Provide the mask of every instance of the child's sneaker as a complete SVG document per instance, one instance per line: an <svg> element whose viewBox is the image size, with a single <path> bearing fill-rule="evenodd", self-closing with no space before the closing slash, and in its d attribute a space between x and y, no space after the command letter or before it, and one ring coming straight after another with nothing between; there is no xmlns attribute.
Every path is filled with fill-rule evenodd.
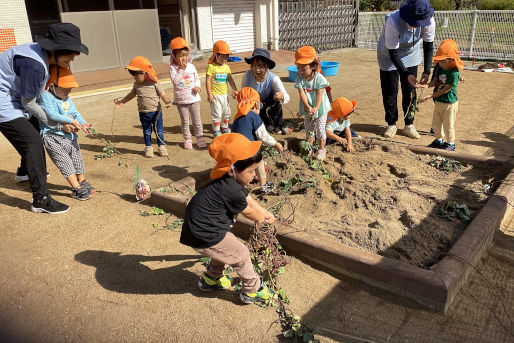
<svg viewBox="0 0 514 343"><path fill-rule="evenodd" d="M197 137L196 140L196 144L198 148L206 148L207 145L206 144L203 137Z"/></svg>
<svg viewBox="0 0 514 343"><path fill-rule="evenodd" d="M322 161L325 159L326 155L326 150L324 147L323 149L319 149L316 156L316 159Z"/></svg>
<svg viewBox="0 0 514 343"><path fill-rule="evenodd" d="M255 293L249 293L249 294L242 292L240 293L240 297L241 301L247 304L256 303L265 303L273 297L273 291L267 287L265 283L261 280L261 286L257 292Z"/></svg>
<svg viewBox="0 0 514 343"><path fill-rule="evenodd" d="M154 148L150 146L146 146L144 150L144 154L145 158L153 158L154 156L153 149Z"/></svg>
<svg viewBox="0 0 514 343"><path fill-rule="evenodd" d="M80 183L80 187L83 188L89 189L90 193L92 194L96 192L96 189L89 184L88 181L84 180L81 182Z"/></svg>
<svg viewBox="0 0 514 343"><path fill-rule="evenodd" d="M161 157L168 157L168 153L167 148L163 145L159 146L158 147L158 152Z"/></svg>
<svg viewBox="0 0 514 343"><path fill-rule="evenodd" d="M443 149L449 151L454 151L456 150L455 145L456 144L450 144L446 142L444 144L443 142L441 149Z"/></svg>
<svg viewBox="0 0 514 343"><path fill-rule="evenodd" d="M272 182L268 181L263 185L262 185L260 189L261 193L266 194L268 194L274 190L275 186Z"/></svg>
<svg viewBox="0 0 514 343"><path fill-rule="evenodd" d="M184 148L187 150L189 150L193 148L192 144L192 140L188 140L184 141Z"/></svg>
<svg viewBox="0 0 514 343"><path fill-rule="evenodd" d="M293 132L294 128L293 123L287 121L282 128L283 134L288 134L292 132Z"/></svg>
<svg viewBox="0 0 514 343"><path fill-rule="evenodd" d="M443 142L441 140L437 139L436 139L426 147L441 149L443 145Z"/></svg>
<svg viewBox="0 0 514 343"><path fill-rule="evenodd" d="M221 134L231 133L231 129L227 127L225 128L222 127L221 130Z"/></svg>
<svg viewBox="0 0 514 343"><path fill-rule="evenodd" d="M206 273L204 273L198 282L198 286L200 290L205 291L211 291L223 289L228 289L232 286L231 282L232 280L230 276L226 275L224 275L218 279L212 278Z"/></svg>
<svg viewBox="0 0 514 343"><path fill-rule="evenodd" d="M88 188L80 186L76 188L72 188L72 197L79 200L83 201L88 200L93 197L92 196L91 192Z"/></svg>
<svg viewBox="0 0 514 343"><path fill-rule="evenodd" d="M214 138L215 138L222 135L222 132L218 130L214 132Z"/></svg>

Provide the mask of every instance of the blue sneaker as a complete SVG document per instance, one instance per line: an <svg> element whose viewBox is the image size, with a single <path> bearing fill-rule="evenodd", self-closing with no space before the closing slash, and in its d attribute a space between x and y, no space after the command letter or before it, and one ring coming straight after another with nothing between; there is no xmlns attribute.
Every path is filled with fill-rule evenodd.
<svg viewBox="0 0 514 343"><path fill-rule="evenodd" d="M222 135L222 132L218 130L214 132L214 138L215 138Z"/></svg>
<svg viewBox="0 0 514 343"><path fill-rule="evenodd" d="M221 130L221 134L231 133L231 129L227 127L228 128L223 128L222 126Z"/></svg>

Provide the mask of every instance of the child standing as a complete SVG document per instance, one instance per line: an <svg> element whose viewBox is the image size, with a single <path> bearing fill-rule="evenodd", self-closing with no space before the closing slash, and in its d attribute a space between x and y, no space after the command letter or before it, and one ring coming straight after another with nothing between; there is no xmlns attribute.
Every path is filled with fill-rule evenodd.
<svg viewBox="0 0 514 343"><path fill-rule="evenodd" d="M242 282L241 300L246 303L264 302L270 298L273 293L254 271L248 248L230 232L235 222L234 217L240 213L246 217L258 223L272 223L276 220L273 215L258 204L243 187L253 180L258 164L262 159L260 151L261 142L251 142L242 135L235 133L229 133L214 139L209 148L210 155L218 162L211 172L210 177L213 181L194 195L186 208L184 222L181 233L180 242L193 248L201 254L211 258L207 269L198 282L198 287L204 291L211 291L221 289L227 289L231 287L231 278L224 274L225 265L229 264L239 276Z"/></svg>
<svg viewBox="0 0 514 343"><path fill-rule="evenodd" d="M227 43L221 40L216 42L213 47L213 53L209 60L209 64L206 73L206 85L208 100L211 105L211 112L214 137L216 137L224 133L229 133L230 129L228 127L231 115L227 91L227 81L233 90L232 95L235 98L237 94L237 88L232 76L230 68L226 63L231 52Z"/></svg>
<svg viewBox="0 0 514 343"><path fill-rule="evenodd" d="M91 198L95 190L86 180L84 175L85 169L84 163L82 158L77 134L73 132L69 133L59 130L51 128L43 123L40 123L43 143L51 159L66 179L72 188L72 197L81 200L87 200ZM89 133L88 128L92 125L87 123L77 110L73 102L69 97L72 88L77 88L78 86L70 70L53 64L50 70L50 76L47 85L49 87L48 91L42 93L40 100L40 104L47 115L49 122L53 122L61 124L70 124L74 126L76 130L82 129L85 133Z"/></svg>
<svg viewBox="0 0 514 343"><path fill-rule="evenodd" d="M237 107L238 111L234 119L232 127L232 132L241 134L251 141L261 141L267 146L271 146L281 152L284 150L283 146L278 142L273 137L269 135L263 122L259 115L261 104L259 94L255 89L248 87L243 87L238 93L237 97L238 103ZM264 163L264 159L260 161L256 171L261 187L260 191L266 195L274 189L274 184L268 181L267 180Z"/></svg>
<svg viewBox="0 0 514 343"><path fill-rule="evenodd" d="M335 100L332 104L332 109L328 112L326 130L327 140L327 145L332 144L336 142L346 144L346 152L355 152L352 142L352 135L350 126L351 124L349 119L357 104L356 101L351 101L344 97L335 99Z"/></svg>
<svg viewBox="0 0 514 343"><path fill-rule="evenodd" d="M156 72L153 68L151 62L146 58L142 56L135 56L126 67L135 80L132 91L121 100L115 100L115 109L119 108L125 103L137 96L137 102L140 120L143 128L143 134L145 146L144 157L151 158L154 156L151 142L152 128L156 132L157 138L158 152L161 157L167 157L168 153L165 145L163 133L163 123L160 99L162 98L168 108L171 104L171 102L165 93L163 87L159 84Z"/></svg>
<svg viewBox="0 0 514 343"><path fill-rule="evenodd" d="M317 57L315 49L309 46L303 46L296 51L295 56L295 61L298 71L296 82L294 87L298 89L300 97L300 114L304 116L305 128L308 142L313 145L315 137L318 138L320 150L319 148L316 158L319 160L324 160L326 153L325 145L326 141L326 134L325 127L327 114L330 109L330 103L325 91L325 89L329 84L325 77L317 71L318 66Z"/></svg>
<svg viewBox="0 0 514 343"><path fill-rule="evenodd" d="M434 109L432 125L434 132L435 140L427 147L437 148L451 151L455 151L455 128L454 128L458 106L457 87L460 77L460 71L463 70L463 64L459 57L459 53L457 44L454 40L446 39L441 43L437 52L433 59L440 66L434 72L434 78L426 87L435 87L433 94L425 96L420 102L424 102L430 99L434 98ZM447 141L443 143L444 136L446 136ZM445 134L443 135L443 128Z"/></svg>
<svg viewBox="0 0 514 343"><path fill-rule="evenodd" d="M192 58L189 52L189 46L186 40L180 37L172 39L170 46L171 50L169 71L171 81L174 86L174 98L173 102L177 107L181 120L182 132L184 139L184 149L192 149L192 142L189 121L191 117L193 124L194 132L196 139L196 144L198 148L205 148L206 144L203 137L203 129L200 112L200 84L200 80L196 69L192 62Z"/></svg>

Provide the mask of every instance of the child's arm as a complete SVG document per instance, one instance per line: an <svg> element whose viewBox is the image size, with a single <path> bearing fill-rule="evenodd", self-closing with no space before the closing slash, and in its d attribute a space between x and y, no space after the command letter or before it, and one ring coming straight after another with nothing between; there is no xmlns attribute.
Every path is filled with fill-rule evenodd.
<svg viewBox="0 0 514 343"><path fill-rule="evenodd" d="M71 118L66 115L60 113L58 107L57 109L56 103L44 101L41 101L41 107L44 111L48 119L61 124L70 124L73 130L78 130L82 128L78 121Z"/></svg>
<svg viewBox="0 0 514 343"><path fill-rule="evenodd" d="M424 98L420 100L420 104L421 103L433 98L437 98L447 93L451 90L452 86L453 85L447 84L446 83L443 87L434 93L423 97Z"/></svg>
<svg viewBox="0 0 514 343"><path fill-rule="evenodd" d="M256 129L255 134L258 140L262 141L264 145L268 146L272 146L279 151L282 152L284 149L281 143L277 142L267 131L264 124L261 124L257 130Z"/></svg>
<svg viewBox="0 0 514 343"><path fill-rule="evenodd" d="M246 198L248 205L241 213L246 217L260 224L264 222L269 223L275 223L276 219L273 214L272 214L261 206L260 204L249 195Z"/></svg>
<svg viewBox="0 0 514 343"><path fill-rule="evenodd" d="M232 77L232 75L231 73L227 75L228 82L233 91L232 92L232 97L235 99L237 96L237 87Z"/></svg>
<svg viewBox="0 0 514 343"><path fill-rule="evenodd" d="M77 122L81 125L81 129L87 134L91 133L90 132L89 129L91 126L91 124L86 122L86 121L81 115L78 111L74 104L72 100L70 98L70 108L68 112L68 113L74 117Z"/></svg>
<svg viewBox="0 0 514 343"><path fill-rule="evenodd" d="M114 101L115 105L115 109L116 109L120 108L123 104L129 101L135 97L136 95L136 91L134 87L123 99L119 100L115 99Z"/></svg>
<svg viewBox="0 0 514 343"><path fill-rule="evenodd" d="M214 98L213 97L212 93L211 84L212 76L210 75L206 75L206 82L207 98L210 103L212 103Z"/></svg>
<svg viewBox="0 0 514 343"><path fill-rule="evenodd" d="M201 92L201 84L199 76L195 67L191 64L194 71L193 74L194 74L195 82L195 86L192 90L193 94L196 94Z"/></svg>
<svg viewBox="0 0 514 343"><path fill-rule="evenodd" d="M300 99L304 106L306 112L311 115L312 108L309 103L307 97L303 88L298 88Z"/></svg>
<svg viewBox="0 0 514 343"><path fill-rule="evenodd" d="M166 106L166 107L170 107L172 103L170 99L167 96L165 92L161 92L163 93L159 94L160 97L164 102Z"/></svg>
<svg viewBox="0 0 514 343"><path fill-rule="evenodd" d="M346 150L346 151L351 153L356 151L352 143L352 137L350 127L346 127L344 130L345 135L347 143Z"/></svg>
<svg viewBox="0 0 514 343"><path fill-rule="evenodd" d="M315 107L311 109L312 113L311 115L313 115L317 113L321 104L324 91L325 91L325 88L321 88L316 90L316 103Z"/></svg>
<svg viewBox="0 0 514 343"><path fill-rule="evenodd" d="M327 138L330 138L338 142L339 143L345 143L346 141L345 139L335 134L335 133L330 130L326 129L326 134Z"/></svg>

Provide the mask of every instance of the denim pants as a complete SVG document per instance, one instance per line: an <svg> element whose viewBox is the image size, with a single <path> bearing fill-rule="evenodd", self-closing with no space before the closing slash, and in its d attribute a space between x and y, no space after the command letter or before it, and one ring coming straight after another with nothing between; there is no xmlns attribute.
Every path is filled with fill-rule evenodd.
<svg viewBox="0 0 514 343"><path fill-rule="evenodd" d="M159 111L144 113L140 112L139 115L143 130L143 134L145 146L150 146L153 144L151 143L152 129L156 132L157 136L157 146L164 146L163 125L162 113L159 109Z"/></svg>

